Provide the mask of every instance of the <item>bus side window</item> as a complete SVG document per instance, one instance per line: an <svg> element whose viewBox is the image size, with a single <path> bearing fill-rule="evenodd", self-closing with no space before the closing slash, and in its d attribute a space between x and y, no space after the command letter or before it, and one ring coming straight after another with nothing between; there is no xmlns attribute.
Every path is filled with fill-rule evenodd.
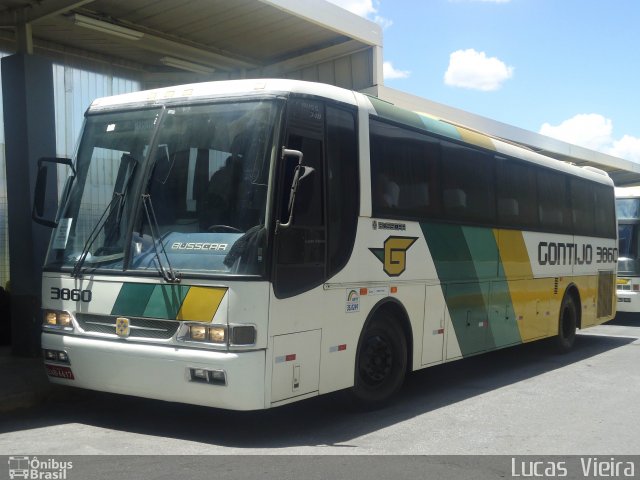
<svg viewBox="0 0 640 480"><path fill-rule="evenodd" d="M326 147L327 167L326 179L327 191L327 235L328 269L327 276L330 277L339 271L348 261L355 241L360 192L358 170L358 151L356 129L355 112L327 106L327 143Z"/></svg>
<svg viewBox="0 0 640 480"><path fill-rule="evenodd" d="M496 213L494 167L494 158L486 153L450 142L442 141L443 191L444 215L449 220L482 224L495 224Z"/></svg>
<svg viewBox="0 0 640 480"><path fill-rule="evenodd" d="M315 170L300 183L295 199L292 225L287 228L281 228L276 236L275 252L274 291L278 298L285 298L301 293L321 284L326 279L326 230L324 214L325 205L324 184L324 105L319 102L304 99L293 99L289 102L287 114L287 130L284 143L287 149L300 150L303 154L302 164ZM280 164L279 182L277 202L278 208L277 217L281 223L288 221L290 190L297 161L285 158Z"/></svg>
<svg viewBox="0 0 640 480"><path fill-rule="evenodd" d="M539 206L540 227L545 230L561 233L573 233L573 223L570 210L570 203L567 193L567 179L565 175L559 172L551 170L539 168L537 171L537 183Z"/></svg>
<svg viewBox="0 0 640 480"><path fill-rule="evenodd" d="M373 118L370 123L371 145L371 172L372 210L373 216L391 218L422 219L440 216L440 177L439 173L440 141L426 134L386 123Z"/></svg>
<svg viewBox="0 0 640 480"><path fill-rule="evenodd" d="M515 160L496 155L496 188L498 223L499 227L511 227L527 229L538 228L538 217L536 181L535 169L531 166Z"/></svg>
<svg viewBox="0 0 640 480"><path fill-rule="evenodd" d="M601 185L593 186L595 210L595 235L600 237L611 238L615 238L617 225L616 226L615 216L610 209L614 198L614 194L613 190Z"/></svg>

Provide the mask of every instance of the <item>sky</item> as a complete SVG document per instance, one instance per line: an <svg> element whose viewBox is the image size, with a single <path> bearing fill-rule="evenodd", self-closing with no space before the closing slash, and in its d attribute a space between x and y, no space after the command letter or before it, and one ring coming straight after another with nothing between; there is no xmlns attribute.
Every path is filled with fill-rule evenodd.
<svg viewBox="0 0 640 480"><path fill-rule="evenodd" d="M640 163L640 0L329 0L345 9L376 22L383 28L384 82L387 86L470 112L571 143Z"/></svg>

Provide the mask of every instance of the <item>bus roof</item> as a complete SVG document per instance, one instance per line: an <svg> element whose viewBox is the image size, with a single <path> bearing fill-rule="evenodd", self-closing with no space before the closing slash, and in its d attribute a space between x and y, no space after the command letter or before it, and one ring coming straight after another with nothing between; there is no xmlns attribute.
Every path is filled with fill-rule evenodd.
<svg viewBox="0 0 640 480"><path fill-rule="evenodd" d="M415 112L401 108L378 98L327 84L285 79L248 79L244 80L216 81L167 87L95 99L89 108L88 113L121 108L173 104L197 100L203 100L240 95L283 95L294 93L325 97L351 105L366 103L370 104L370 112L376 116L498 153L519 158L526 161L599 182L612 185L612 181L605 171L592 167L579 167L532 151L517 144L512 144L477 131L451 123L424 112Z"/></svg>
<svg viewBox="0 0 640 480"><path fill-rule="evenodd" d="M167 87L95 99L88 110L89 112L99 110L138 105L158 105L183 101L212 99L227 96L246 94L277 94L296 93L321 96L334 99L341 102L356 105L355 92L327 84L284 79L250 79L246 80L215 81Z"/></svg>
<svg viewBox="0 0 640 480"><path fill-rule="evenodd" d="M613 185L613 182L605 171L589 166L579 167L573 164L555 159L535 152L515 143L510 143L502 139L498 139L478 131L448 122L424 112L415 112L401 108L378 98L369 96L372 108L379 117L410 126L458 141L476 146L494 152L518 158L523 160L601 183Z"/></svg>

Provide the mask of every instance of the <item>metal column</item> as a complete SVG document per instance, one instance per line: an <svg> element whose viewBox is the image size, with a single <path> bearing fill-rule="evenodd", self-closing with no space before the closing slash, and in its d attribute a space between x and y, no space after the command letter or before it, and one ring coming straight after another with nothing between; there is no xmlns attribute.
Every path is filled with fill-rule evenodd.
<svg viewBox="0 0 640 480"><path fill-rule="evenodd" d="M12 347L14 355L39 355L41 315L41 271L51 230L31 222L31 213L38 158L45 156L56 156L52 62L41 57L20 53L2 58L2 86L4 109L5 137L10 261L10 276L12 300ZM57 191L48 187L49 195L46 202L57 202Z"/></svg>

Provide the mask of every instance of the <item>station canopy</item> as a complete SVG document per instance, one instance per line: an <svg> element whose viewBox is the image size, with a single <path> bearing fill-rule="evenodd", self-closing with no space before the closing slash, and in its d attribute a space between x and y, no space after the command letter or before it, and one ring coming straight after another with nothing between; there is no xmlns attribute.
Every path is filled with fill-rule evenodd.
<svg viewBox="0 0 640 480"><path fill-rule="evenodd" d="M275 75L369 49L381 43L381 30L377 25L327 2L319 1L270 0L0 0L0 45L15 42L14 31L26 24L32 36L34 52L53 57L58 55L73 56L141 72L171 73L177 71L199 73L214 79Z"/></svg>
<svg viewBox="0 0 640 480"><path fill-rule="evenodd" d="M38 54L81 66L100 66L129 73L147 88L209 80L276 77L318 81L365 92L402 107L426 112L448 121L525 147L560 160L583 166L592 166L606 171L618 186L640 185L640 164L573 145L388 88L382 84L382 30L378 25L323 0L0 0L0 50Z"/></svg>

